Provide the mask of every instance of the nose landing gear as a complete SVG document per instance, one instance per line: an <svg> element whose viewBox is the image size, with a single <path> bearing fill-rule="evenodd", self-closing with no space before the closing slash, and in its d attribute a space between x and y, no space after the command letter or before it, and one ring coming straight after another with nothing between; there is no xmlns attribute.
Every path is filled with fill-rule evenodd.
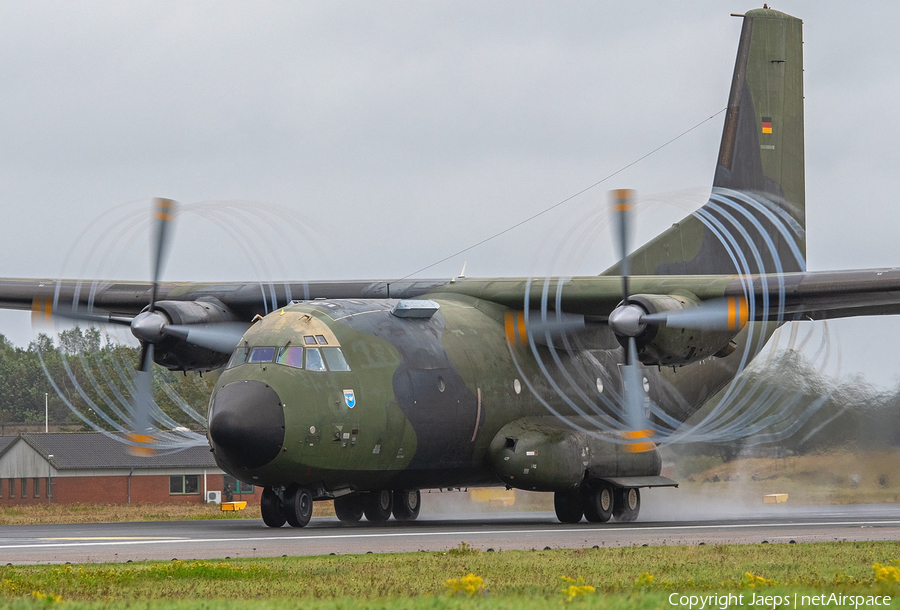
<svg viewBox="0 0 900 610"><path fill-rule="evenodd" d="M286 518L288 523L293 527L305 527L309 522L312 516L313 502L311 491L305 487L293 486L285 491L284 500Z"/></svg>
<svg viewBox="0 0 900 610"><path fill-rule="evenodd" d="M277 489L268 487L263 490L261 501L261 512L264 523L269 527L276 528L283 526L287 522L293 527L303 527L308 524L312 515L313 502L312 493L308 488L294 485L286 489L282 488Z"/></svg>
<svg viewBox="0 0 900 610"><path fill-rule="evenodd" d="M405 490L401 491L379 490L367 493L354 493L334 498L334 508L337 518L344 523L358 523L364 514L368 521L379 523L389 520L392 515L396 521L413 521L418 517L421 506L420 490ZM268 527L277 528L289 523L293 527L303 527L308 524L312 515L313 495L309 488L295 485L286 488L280 487L267 487L263 489L261 500L261 510L263 521Z"/></svg>
<svg viewBox="0 0 900 610"><path fill-rule="evenodd" d="M278 528L283 526L287 522L282 499L271 487L265 487L262 493L261 500L261 510L262 518L266 526L273 528Z"/></svg>

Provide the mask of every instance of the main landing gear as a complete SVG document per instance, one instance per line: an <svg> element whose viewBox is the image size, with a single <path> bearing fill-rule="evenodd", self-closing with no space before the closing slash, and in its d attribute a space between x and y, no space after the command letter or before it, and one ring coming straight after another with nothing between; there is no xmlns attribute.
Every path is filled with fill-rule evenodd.
<svg viewBox="0 0 900 610"><path fill-rule="evenodd" d="M381 490L362 494L349 494L334 499L335 514L342 523L355 523L360 521L364 515L369 522L386 522L392 515L396 521L413 521L419 516L421 502L421 496L419 490L406 490L400 491ZM309 522L312 514L313 496L309 488L294 485L280 490L269 488L263 490L261 501L261 510L263 521L268 527L277 528L289 523L293 527L305 527Z"/></svg>
<svg viewBox="0 0 900 610"><path fill-rule="evenodd" d="M405 490L399 491L380 490L361 495L354 495L344 496L335 499L335 513L342 522L354 522L360 519L355 512L348 519L341 515L346 514L343 507L350 505L359 506L368 521L377 523L389 520L392 515L396 521L413 521L419 516L421 502L421 495L419 490Z"/></svg>
<svg viewBox="0 0 900 610"><path fill-rule="evenodd" d="M638 488L615 488L607 482L597 481L579 489L562 492L554 492L554 505L557 517L562 523L578 523L584 518L593 523L603 523L609 521L611 517L623 522L630 522L636 520L640 509L640 494Z"/></svg>

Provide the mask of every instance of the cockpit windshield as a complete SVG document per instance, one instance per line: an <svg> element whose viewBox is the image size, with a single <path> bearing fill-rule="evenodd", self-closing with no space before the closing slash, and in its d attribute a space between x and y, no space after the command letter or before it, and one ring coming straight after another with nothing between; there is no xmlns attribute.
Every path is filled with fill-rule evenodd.
<svg viewBox="0 0 900 610"><path fill-rule="evenodd" d="M235 350L226 368L230 369L240 365L254 363L261 364L274 362L288 367L318 372L330 371L337 372L347 372L351 369L340 347L335 346L311 347L287 346L282 348L266 347L240 347ZM321 345L312 337L313 341L312 345Z"/></svg>

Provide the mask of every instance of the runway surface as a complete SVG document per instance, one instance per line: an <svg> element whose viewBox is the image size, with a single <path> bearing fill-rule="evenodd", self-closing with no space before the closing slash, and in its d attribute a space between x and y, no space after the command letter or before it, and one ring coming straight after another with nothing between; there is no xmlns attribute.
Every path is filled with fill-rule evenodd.
<svg viewBox="0 0 900 610"><path fill-rule="evenodd" d="M256 519L231 520L60 525L11 526L0 527L0 557L4 563L59 563L116 562L148 560L195 559L400 552L449 550L463 542L483 550L612 547L624 546L738 543L900 540L900 504L812 507L779 506L749 514L699 521L651 520L625 523L562 525L552 513L509 513L494 517L476 514L467 518L450 518L446 515L424 516L414 523L399 523L343 525L333 518L316 518L304 529L269 529Z"/></svg>

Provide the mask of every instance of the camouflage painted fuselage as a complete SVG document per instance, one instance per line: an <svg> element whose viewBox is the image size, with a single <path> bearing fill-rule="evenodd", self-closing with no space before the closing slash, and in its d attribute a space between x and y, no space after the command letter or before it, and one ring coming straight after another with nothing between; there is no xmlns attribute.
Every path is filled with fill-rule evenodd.
<svg viewBox="0 0 900 610"><path fill-rule="evenodd" d="M297 484L317 490L317 498L339 490L413 489L505 484L531 489L565 488L587 468L592 476L632 476L660 474L657 453L628 454L614 434L604 439L598 413L615 415L603 400L604 392L614 404L621 394L622 349L605 327L583 339L600 348L569 350L538 345L510 346L504 328L505 306L469 296L445 293L429 295L441 309L427 320L392 316L393 300L330 300L294 304L261 319L245 335L246 348L303 346L305 337L320 337L317 349L340 346L350 371L310 370L272 362L232 365L222 373L211 402L211 426L219 416L220 395L249 382L267 385L279 397L266 407L244 400L232 420L240 422L239 443L225 448L211 442L218 464L237 478L259 485L282 486ZM671 415L682 421L733 377L741 349L731 356L677 369L645 369L649 399L666 405ZM528 429L561 431L571 439L578 428L592 430L592 462L583 468L553 462L549 452L527 457L531 472L515 475L505 471L497 436L509 424L521 424L515 438L527 436ZM259 416L263 407L276 415L274 420ZM283 438L269 433L283 425ZM530 482L536 473L542 475L540 485ZM573 459L583 458L575 447ZM265 464L253 459L264 454Z"/></svg>

